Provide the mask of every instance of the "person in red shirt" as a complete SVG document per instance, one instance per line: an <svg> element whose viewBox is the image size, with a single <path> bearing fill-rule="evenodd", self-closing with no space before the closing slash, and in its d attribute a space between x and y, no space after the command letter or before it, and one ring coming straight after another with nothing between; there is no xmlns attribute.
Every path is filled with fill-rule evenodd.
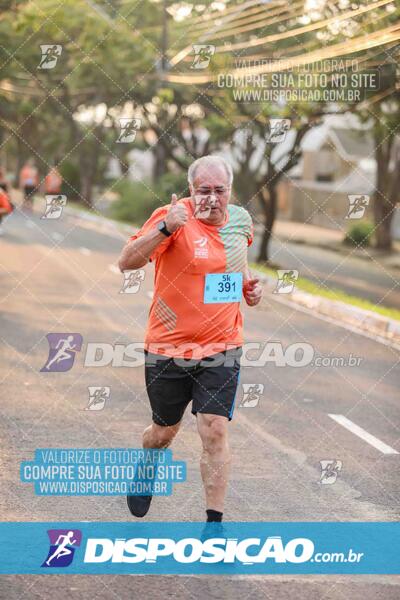
<svg viewBox="0 0 400 600"><path fill-rule="evenodd" d="M3 188L0 188L0 235L3 234L2 222L5 217L12 212L13 209L7 193Z"/></svg>
<svg viewBox="0 0 400 600"><path fill-rule="evenodd" d="M55 166L50 169L49 173L45 176L45 194L60 194L62 185L62 178L56 166Z"/></svg>
<svg viewBox="0 0 400 600"><path fill-rule="evenodd" d="M242 295L248 305L254 306L261 300L262 291L258 279L251 276L247 265L247 248L253 241L252 218L244 208L229 203L233 176L231 167L219 156L208 156L197 160L189 168L188 177L191 196L178 201L176 195L172 196L171 204L158 208L138 232L132 236L123 250L119 262L121 271L141 268L149 261L155 262L154 292L145 339L145 380L154 420L143 434L143 448L164 448L170 445L179 428L185 409L191 401L203 447L201 471L206 497L207 521L221 521L229 475L230 453L228 443L228 424L232 417L239 376L241 347L243 343L243 320L239 305ZM128 496L128 507L133 515L143 517L148 511L153 496Z"/></svg>
<svg viewBox="0 0 400 600"><path fill-rule="evenodd" d="M24 198L23 203L24 208L32 210L33 202L33 196L37 189L39 182L38 170L35 166L33 159L29 159L24 165L21 170L19 178L19 186L23 193Z"/></svg>
<svg viewBox="0 0 400 600"><path fill-rule="evenodd" d="M1 165L0 168L0 188L7 193L9 187L5 171L3 167Z"/></svg>

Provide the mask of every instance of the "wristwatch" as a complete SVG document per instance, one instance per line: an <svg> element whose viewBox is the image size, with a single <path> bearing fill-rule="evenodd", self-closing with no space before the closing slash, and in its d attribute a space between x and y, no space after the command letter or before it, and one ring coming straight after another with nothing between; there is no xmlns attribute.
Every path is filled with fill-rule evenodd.
<svg viewBox="0 0 400 600"><path fill-rule="evenodd" d="M168 231L168 230L166 226L166 222L164 221L160 221L157 226L158 230L166 236L168 237L172 235L172 233Z"/></svg>

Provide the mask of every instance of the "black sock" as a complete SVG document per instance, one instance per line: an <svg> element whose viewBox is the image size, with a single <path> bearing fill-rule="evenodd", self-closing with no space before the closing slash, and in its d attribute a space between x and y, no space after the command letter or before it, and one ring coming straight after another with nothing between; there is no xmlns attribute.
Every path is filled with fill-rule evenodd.
<svg viewBox="0 0 400 600"><path fill-rule="evenodd" d="M207 517L207 522L220 522L222 521L223 513L212 509L208 509L207 511L206 509Z"/></svg>

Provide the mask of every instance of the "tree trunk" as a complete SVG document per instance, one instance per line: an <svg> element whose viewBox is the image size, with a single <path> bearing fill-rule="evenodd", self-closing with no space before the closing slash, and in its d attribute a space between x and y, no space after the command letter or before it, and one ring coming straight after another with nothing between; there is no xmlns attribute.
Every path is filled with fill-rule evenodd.
<svg viewBox="0 0 400 600"><path fill-rule="evenodd" d="M81 199L88 208L93 208L93 186L96 179L98 168L100 144L104 136L104 135L100 125L93 130L94 135L93 140L89 138L87 145L83 142L82 147L80 164L81 192Z"/></svg>
<svg viewBox="0 0 400 600"><path fill-rule="evenodd" d="M166 151L163 144L159 140L158 143L155 145L153 153L155 161L154 160L153 175L153 180L157 181L165 174L167 169L166 164L167 162Z"/></svg>
<svg viewBox="0 0 400 600"><path fill-rule="evenodd" d="M375 138L375 153L377 174L376 177L376 188L374 196L374 208L373 206L375 229L375 248L388 251L392 250L391 224L395 208L395 204L391 196L395 199L395 194L390 192L394 190L390 184L391 174L389 170L390 157L392 145L391 140L381 140L378 135ZM398 174L395 170L392 175L394 180L397 180ZM399 167L398 160L396 160L395 169Z"/></svg>
<svg viewBox="0 0 400 600"><path fill-rule="evenodd" d="M258 196L264 215L264 231L261 239L257 261L258 262L269 262L269 244L277 211L277 191L275 185L269 185L267 188L267 198L264 197L263 188L258 192Z"/></svg>

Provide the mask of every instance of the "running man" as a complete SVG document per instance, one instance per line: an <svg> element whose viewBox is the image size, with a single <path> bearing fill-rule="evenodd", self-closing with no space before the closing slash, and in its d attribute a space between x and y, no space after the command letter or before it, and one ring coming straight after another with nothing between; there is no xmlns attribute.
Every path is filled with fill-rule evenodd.
<svg viewBox="0 0 400 600"><path fill-rule="evenodd" d="M4 189L0 187L0 235L4 234L3 233L2 222L4 218L12 212L13 208L8 195Z"/></svg>
<svg viewBox="0 0 400 600"><path fill-rule="evenodd" d="M29 159L24 165L21 170L19 178L19 186L23 193L23 207L29 210L32 210L33 202L33 194L37 191L37 187L39 183L38 171L36 167L33 159Z"/></svg>
<svg viewBox="0 0 400 600"><path fill-rule="evenodd" d="M47 565L50 566L50 562L55 558L57 559L67 555L71 554L71 550L66 546L73 545L78 540L72 539L74 534L73 531L69 531L68 534L59 536L56 542L57 547L54 553L50 556L46 562Z"/></svg>
<svg viewBox="0 0 400 600"><path fill-rule="evenodd" d="M0 168L0 189L1 189L7 193L8 193L8 189L9 187L5 170L1 165Z"/></svg>
<svg viewBox="0 0 400 600"><path fill-rule="evenodd" d="M260 303L262 290L258 279L251 277L247 262L247 248L253 241L252 221L248 212L241 207L229 204L233 175L231 167L219 156L206 156L195 161L189 168L188 178L191 197L180 200L173 193L171 204L157 208L136 235L132 236L123 250L119 262L120 271L142 268L149 260L155 262L155 277L154 292L145 339L145 381L152 411L152 423L143 432L143 448L167 448L177 433L187 405L191 402L203 448L200 466L205 491L207 522L222 521L231 460L228 442L228 423L232 418L239 375L243 320L239 305L242 294L249 307ZM128 506L133 516L142 517L149 511L152 496L128 496ZM202 197L210 198L208 218L195 218L195 207L202 203Z"/></svg>
<svg viewBox="0 0 400 600"><path fill-rule="evenodd" d="M62 182L62 178L56 166L53 166L45 177L45 195L55 195L61 193Z"/></svg>

